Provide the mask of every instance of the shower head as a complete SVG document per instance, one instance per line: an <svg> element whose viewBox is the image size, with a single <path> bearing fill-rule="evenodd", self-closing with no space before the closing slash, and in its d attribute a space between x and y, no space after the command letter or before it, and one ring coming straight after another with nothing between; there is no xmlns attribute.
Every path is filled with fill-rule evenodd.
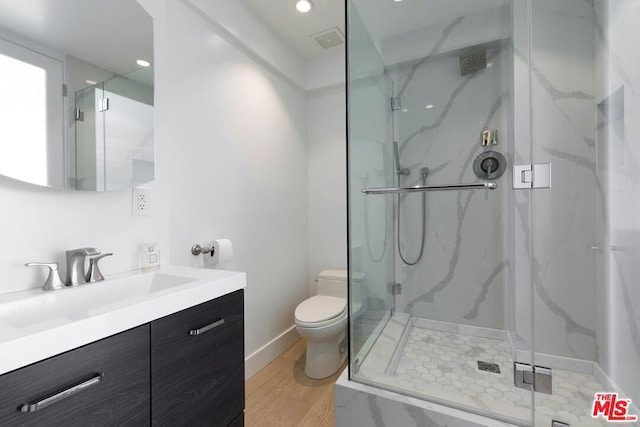
<svg viewBox="0 0 640 427"><path fill-rule="evenodd" d="M483 69L487 68L487 56L486 47L480 47L459 56L461 75L463 76L474 73Z"/></svg>

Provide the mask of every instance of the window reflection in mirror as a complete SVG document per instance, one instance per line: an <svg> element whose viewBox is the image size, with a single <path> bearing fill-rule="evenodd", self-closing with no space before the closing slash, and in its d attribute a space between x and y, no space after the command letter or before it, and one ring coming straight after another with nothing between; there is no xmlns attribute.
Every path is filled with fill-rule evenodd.
<svg viewBox="0 0 640 427"><path fill-rule="evenodd" d="M152 19L135 0L58 0L57 7L51 8L47 0L30 0L26 2L0 0L0 174L39 185L70 189L97 191L123 190L154 179L153 104L153 66L141 66L137 61L143 59L153 64Z"/></svg>
<svg viewBox="0 0 640 427"><path fill-rule="evenodd" d="M63 135L62 123L63 111L63 71L61 62L13 43L0 40L0 169L2 173L17 179L41 185L64 186L64 161L62 141Z"/></svg>

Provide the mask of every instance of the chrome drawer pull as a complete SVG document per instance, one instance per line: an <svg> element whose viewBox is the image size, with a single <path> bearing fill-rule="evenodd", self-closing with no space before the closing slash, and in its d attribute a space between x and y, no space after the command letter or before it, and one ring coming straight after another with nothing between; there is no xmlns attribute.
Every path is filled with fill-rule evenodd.
<svg viewBox="0 0 640 427"><path fill-rule="evenodd" d="M24 404L20 408L20 412L35 412L73 395L89 387L98 384L102 379L104 374L100 373L69 388L47 397L43 398L37 402Z"/></svg>
<svg viewBox="0 0 640 427"><path fill-rule="evenodd" d="M225 323L225 319L223 317L222 319L203 327L202 328L190 330L189 333L192 336L197 336L209 331Z"/></svg>

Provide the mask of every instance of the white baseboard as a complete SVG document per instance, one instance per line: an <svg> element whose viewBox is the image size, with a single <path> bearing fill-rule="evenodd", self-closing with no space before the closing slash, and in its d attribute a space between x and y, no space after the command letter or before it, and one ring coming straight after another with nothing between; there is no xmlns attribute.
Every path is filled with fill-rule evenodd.
<svg viewBox="0 0 640 427"><path fill-rule="evenodd" d="M301 338L294 325L266 344L251 354L245 357L245 380L247 380L253 376L295 343Z"/></svg>

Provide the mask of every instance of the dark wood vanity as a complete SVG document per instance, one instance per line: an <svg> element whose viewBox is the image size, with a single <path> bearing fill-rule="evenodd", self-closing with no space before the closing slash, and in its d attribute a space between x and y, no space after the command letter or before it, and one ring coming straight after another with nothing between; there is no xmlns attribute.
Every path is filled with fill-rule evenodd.
<svg viewBox="0 0 640 427"><path fill-rule="evenodd" d="M244 307L243 290L239 290L210 301L192 307L0 376L0 425L5 426L233 426L244 426Z"/></svg>

